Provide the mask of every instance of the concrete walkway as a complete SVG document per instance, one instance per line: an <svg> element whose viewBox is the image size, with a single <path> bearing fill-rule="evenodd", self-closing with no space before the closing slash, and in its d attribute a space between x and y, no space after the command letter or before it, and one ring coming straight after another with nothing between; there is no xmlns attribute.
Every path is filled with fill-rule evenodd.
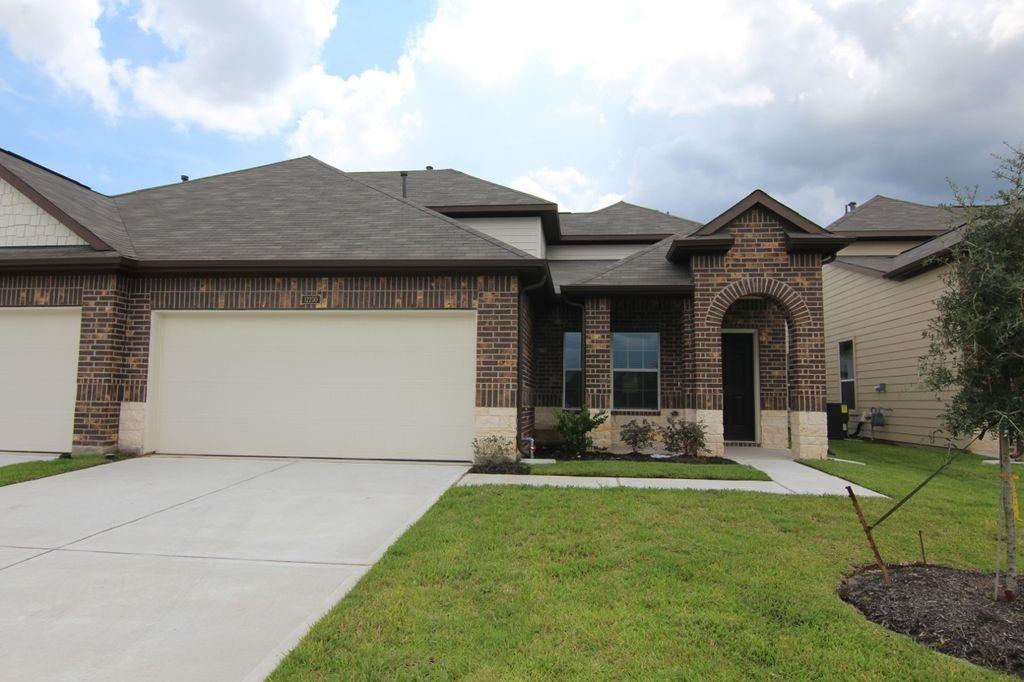
<svg viewBox="0 0 1024 682"><path fill-rule="evenodd" d="M847 495L846 486L851 486L858 497L886 497L881 494L796 462L789 451L758 448L727 448L726 457L758 469L769 475L773 481L753 481L611 477L587 477L577 476L468 474L461 479L458 486L496 485L518 485L586 488L605 488L618 487L656 489L730 490L778 494Z"/></svg>

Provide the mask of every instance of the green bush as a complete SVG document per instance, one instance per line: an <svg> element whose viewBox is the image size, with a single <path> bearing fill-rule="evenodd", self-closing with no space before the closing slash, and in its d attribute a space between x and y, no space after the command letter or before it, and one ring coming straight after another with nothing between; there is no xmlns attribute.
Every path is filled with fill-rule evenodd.
<svg viewBox="0 0 1024 682"><path fill-rule="evenodd" d="M556 429L565 441L569 454L579 457L590 451L594 450L593 440L589 433L606 421L609 414L603 410L592 414L585 406L579 410L559 410L556 414Z"/></svg>
<svg viewBox="0 0 1024 682"><path fill-rule="evenodd" d="M633 419L621 427L620 432L620 438L625 444L629 446L633 454L637 454L641 450L649 447L654 444L655 434L655 426L644 418L640 423Z"/></svg>
<svg viewBox="0 0 1024 682"><path fill-rule="evenodd" d="M693 456L701 455L706 448L706 428L702 422L689 422L678 419L678 412L672 412L666 420L666 425L658 428L666 450L671 453L682 453Z"/></svg>

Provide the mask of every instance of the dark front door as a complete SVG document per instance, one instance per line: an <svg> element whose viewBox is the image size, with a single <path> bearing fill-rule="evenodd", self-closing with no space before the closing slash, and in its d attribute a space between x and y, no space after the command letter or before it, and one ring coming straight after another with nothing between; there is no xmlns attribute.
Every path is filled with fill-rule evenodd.
<svg viewBox="0 0 1024 682"><path fill-rule="evenodd" d="M723 405L724 438L728 441L755 441L755 383L754 342L752 334L724 333L722 337Z"/></svg>

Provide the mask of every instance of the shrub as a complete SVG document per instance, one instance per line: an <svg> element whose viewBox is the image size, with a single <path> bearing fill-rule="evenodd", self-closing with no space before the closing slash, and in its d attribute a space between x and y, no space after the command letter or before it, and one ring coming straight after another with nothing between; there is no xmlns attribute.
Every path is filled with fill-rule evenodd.
<svg viewBox="0 0 1024 682"><path fill-rule="evenodd" d="M507 464L519 460L518 452L512 439L495 435L474 439L472 445L474 456L474 466L485 467L490 467Z"/></svg>
<svg viewBox="0 0 1024 682"><path fill-rule="evenodd" d="M682 453L693 456L701 455L706 447L706 428L702 422L688 422L678 419L678 413L674 412L666 420L666 425L659 427L660 434L666 450L671 453Z"/></svg>
<svg viewBox="0 0 1024 682"><path fill-rule="evenodd" d="M569 454L579 457L594 449L593 440L589 433L606 421L608 417L608 412L600 411L593 414L585 407L577 411L559 410L556 415L556 429L565 441Z"/></svg>
<svg viewBox="0 0 1024 682"><path fill-rule="evenodd" d="M639 423L635 420L631 420L620 428L620 438L624 443L630 447L632 453L636 454L643 449L649 447L653 444L655 436L655 428L653 424L644 419Z"/></svg>

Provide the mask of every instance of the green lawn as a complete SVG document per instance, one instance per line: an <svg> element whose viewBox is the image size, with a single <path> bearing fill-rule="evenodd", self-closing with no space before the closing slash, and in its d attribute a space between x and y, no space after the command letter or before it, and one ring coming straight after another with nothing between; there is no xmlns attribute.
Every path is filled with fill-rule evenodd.
<svg viewBox="0 0 1024 682"><path fill-rule="evenodd" d="M0 486L8 485L50 476L103 464L108 461L104 455L96 455L94 456L79 456L68 459L59 459L43 461L32 461L0 466Z"/></svg>
<svg viewBox="0 0 1024 682"><path fill-rule="evenodd" d="M531 465L531 474L542 475L596 476L627 477L736 480L767 481L771 479L764 473L750 466L738 464L700 464L657 462L643 462L623 460L581 460L579 461L560 461L553 464L545 464Z"/></svg>
<svg viewBox="0 0 1024 682"><path fill-rule="evenodd" d="M664 679L996 679L998 675L936 652L869 622L838 599L834 591L844 571L871 560L848 499L720 491L543 488L486 486L453 488L407 532L283 662L272 679L539 679L543 678ZM930 561L990 570L995 550L998 470L967 454L876 531L880 549L890 563L918 559L917 530L923 528ZM867 467L826 461L816 466L895 496L909 490L943 460L941 452L840 442L834 446L838 456L866 462ZM863 499L864 510L873 521L892 500Z"/></svg>

